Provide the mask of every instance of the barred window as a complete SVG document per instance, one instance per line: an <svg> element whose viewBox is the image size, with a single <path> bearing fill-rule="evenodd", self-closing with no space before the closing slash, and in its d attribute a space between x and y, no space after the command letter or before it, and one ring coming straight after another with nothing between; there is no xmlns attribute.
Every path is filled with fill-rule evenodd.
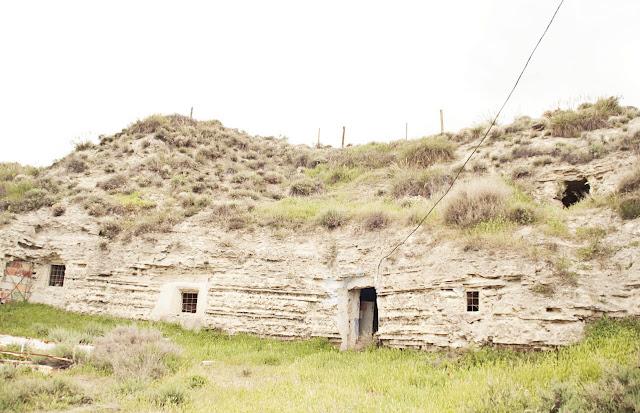
<svg viewBox="0 0 640 413"><path fill-rule="evenodd" d="M182 313L196 313L197 306L198 292L182 292Z"/></svg>
<svg viewBox="0 0 640 413"><path fill-rule="evenodd" d="M51 265L49 284L49 286L56 286L60 287L64 285L65 269L65 265Z"/></svg>
<svg viewBox="0 0 640 413"><path fill-rule="evenodd" d="M466 295L467 312L475 312L479 311L479 291L468 291L467 290Z"/></svg>

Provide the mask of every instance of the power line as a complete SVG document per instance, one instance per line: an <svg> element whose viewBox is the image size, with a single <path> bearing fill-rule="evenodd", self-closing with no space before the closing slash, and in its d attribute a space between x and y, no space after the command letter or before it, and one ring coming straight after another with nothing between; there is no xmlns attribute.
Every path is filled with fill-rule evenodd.
<svg viewBox="0 0 640 413"><path fill-rule="evenodd" d="M540 37L531 52L515 82L502 105L482 138L472 151L465 161L459 169L447 189L433 205L426 214L405 238L396 245L389 253L382 257L378 263L376 277L379 275L382 262L390 256L412 236L422 225L445 196L449 193L462 172L470 160L484 142L505 107L513 94L526 70L533 56L550 27L565 0L560 0L556 9Z"/></svg>

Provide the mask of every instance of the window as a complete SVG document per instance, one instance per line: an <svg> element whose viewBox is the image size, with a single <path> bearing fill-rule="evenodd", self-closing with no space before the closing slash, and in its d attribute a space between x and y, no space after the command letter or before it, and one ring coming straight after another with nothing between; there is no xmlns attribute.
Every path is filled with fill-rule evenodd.
<svg viewBox="0 0 640 413"><path fill-rule="evenodd" d="M63 286L65 274L65 265L51 265L49 284L49 286L56 286L60 287Z"/></svg>
<svg viewBox="0 0 640 413"><path fill-rule="evenodd" d="M197 306L198 292L182 292L182 313L196 313Z"/></svg>
<svg viewBox="0 0 640 413"><path fill-rule="evenodd" d="M477 291L468 291L467 290L466 295L467 312L475 312L479 311L479 292Z"/></svg>

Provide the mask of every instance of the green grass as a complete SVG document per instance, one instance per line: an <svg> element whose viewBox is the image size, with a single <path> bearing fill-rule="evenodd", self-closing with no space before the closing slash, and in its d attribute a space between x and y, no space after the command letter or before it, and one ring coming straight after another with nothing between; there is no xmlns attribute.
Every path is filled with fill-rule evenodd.
<svg viewBox="0 0 640 413"><path fill-rule="evenodd" d="M117 404L123 412L156 411L162 408L169 411L206 412L296 412L300 411L323 412L396 412L521 411L525 409L550 411L549 395L556 383L561 383L577 394L589 383L598 382L609 370L637 364L640 347L640 322L633 320L616 321L605 319L592 326L581 343L549 352L518 352L488 348L454 352L424 352L383 348L357 352L340 352L323 339L284 342L243 335L230 336L214 331L187 331L169 323L135 322L139 326L156 328L184 350L175 369L161 379L143 383L117 379L103 372L82 365L38 380L65 380L92 385L94 405ZM108 328L133 322L112 317L81 315L35 304L13 304L0 307L0 333L38 337L43 332L42 325L51 324L70 330L84 331L99 325ZM201 360L213 360L213 366L200 366ZM37 403L22 407L28 410L29 406L47 407ZM50 405L58 406L61 402L53 400Z"/></svg>
<svg viewBox="0 0 640 413"><path fill-rule="evenodd" d="M119 194L115 195L116 199L121 206L128 210L148 209L156 206L156 203L152 201L143 199L141 192L136 191L129 194Z"/></svg>

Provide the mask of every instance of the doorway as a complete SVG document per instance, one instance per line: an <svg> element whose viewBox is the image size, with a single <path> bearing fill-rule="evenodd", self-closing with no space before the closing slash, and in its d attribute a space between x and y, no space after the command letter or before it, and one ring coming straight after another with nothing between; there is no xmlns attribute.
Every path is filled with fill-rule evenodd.
<svg viewBox="0 0 640 413"><path fill-rule="evenodd" d="M350 326L348 336L348 348L360 349L374 342L375 336L379 326L377 295L375 288L371 287L349 290L349 322Z"/></svg>

